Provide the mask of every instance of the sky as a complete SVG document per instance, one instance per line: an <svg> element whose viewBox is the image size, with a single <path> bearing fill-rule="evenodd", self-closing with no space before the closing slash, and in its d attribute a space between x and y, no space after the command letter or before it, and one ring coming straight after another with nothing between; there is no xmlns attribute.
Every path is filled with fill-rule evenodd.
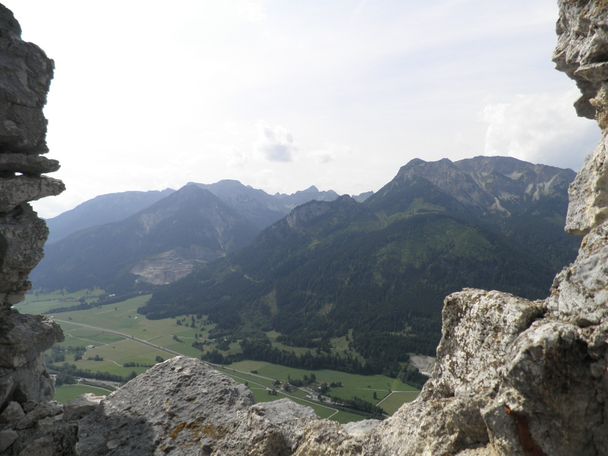
<svg viewBox="0 0 608 456"><path fill-rule="evenodd" d="M574 82L555 70L551 58L556 39L557 0L180 0L173 2L150 0L106 0L99 2L76 0L3 0L21 23L24 39L38 44L55 61L56 69L47 105L49 157L59 159L63 168L53 176L63 179L68 189L61 195L34 203L41 217L52 217L96 195L121 191L178 188L190 181L209 183L230 178L269 192L291 193L311 186L351 194L380 189L410 160L460 159L480 155L511 156L538 163L578 169L599 138L599 131L592 121L577 118L572 105L578 95Z"/></svg>

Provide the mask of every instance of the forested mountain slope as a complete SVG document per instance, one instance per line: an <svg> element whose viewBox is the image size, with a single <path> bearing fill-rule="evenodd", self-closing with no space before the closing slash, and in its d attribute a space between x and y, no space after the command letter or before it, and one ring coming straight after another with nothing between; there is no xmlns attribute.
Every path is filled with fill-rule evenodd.
<svg viewBox="0 0 608 456"><path fill-rule="evenodd" d="M44 289L62 289L75 290L98 287L113 291L125 291L147 284L157 285L171 282L190 273L196 264L213 260L248 244L259 230L246 219L211 193L195 185L188 185L140 212L122 221L94 227L77 232L62 240L47 246L44 259L32 274L32 281L36 287Z"/></svg>
<svg viewBox="0 0 608 456"><path fill-rule="evenodd" d="M209 314L221 327L248 337L262 337L262 331L273 329L281 333L283 342L302 346L321 346L328 338L345 334L351 328L355 347L370 363L395 361L408 352L433 353L439 337L440 315L443 298L452 291L467 287L503 290L532 298L545 296L556 271L575 257L578 242L563 232L568 186L575 176L574 172L500 157L478 157L453 163L448 160L430 163L414 160L402 168L394 179L363 203L346 196L332 202L311 202L297 208L286 217L262 232L251 245L228 257L203 266L188 277L156 292L142 312L156 318L190 312Z"/></svg>

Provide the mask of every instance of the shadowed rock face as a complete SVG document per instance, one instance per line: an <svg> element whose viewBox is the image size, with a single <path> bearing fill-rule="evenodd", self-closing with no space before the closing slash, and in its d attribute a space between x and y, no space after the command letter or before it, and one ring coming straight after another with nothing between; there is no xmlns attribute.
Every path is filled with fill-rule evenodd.
<svg viewBox="0 0 608 456"><path fill-rule="evenodd" d="M41 259L48 231L44 222L39 218L27 202L47 196L60 194L64 189L63 182L41 175L59 169L57 161L40 156L48 151L45 139L47 123L42 111L53 74L53 63L36 45L22 41L20 27L10 11L0 4L0 414L0 453L15 454L20 451L35 455L33 444L48 448L64 448L64 437L55 435L55 431L47 433L46 438L58 443L54 446L37 440L40 436L35 428L38 421L56 415L52 408L37 404L53 398L54 386L42 362L41 353L64 338L59 326L44 317L21 315L10 307L22 300L30 286L28 275Z"/></svg>

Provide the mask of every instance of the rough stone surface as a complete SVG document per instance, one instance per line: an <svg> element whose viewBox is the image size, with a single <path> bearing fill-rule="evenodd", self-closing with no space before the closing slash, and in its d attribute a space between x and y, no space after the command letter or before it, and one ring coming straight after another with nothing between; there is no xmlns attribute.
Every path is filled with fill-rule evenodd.
<svg viewBox="0 0 608 456"><path fill-rule="evenodd" d="M100 407L80 421L78 449L80 454L95 455L206 455L231 455L272 456L291 455L303 438L306 424L317 420L313 410L286 400L254 405L252 393L245 387L219 373L201 361L184 357L176 357L155 366L103 400Z"/></svg>
<svg viewBox="0 0 608 456"><path fill-rule="evenodd" d="M18 437L18 433L11 429L0 431L0 454L7 450L16 441Z"/></svg>
<svg viewBox="0 0 608 456"><path fill-rule="evenodd" d="M582 326L596 325L608 319L608 256L608 223L603 223L591 230L583 240L577 259L557 275L548 301L548 305L554 317Z"/></svg>
<svg viewBox="0 0 608 456"><path fill-rule="evenodd" d="M0 149L4 151L28 153L33 154L43 153L47 151L45 138L47 123L42 111L53 75L53 63L40 48L33 44L22 41L20 37L20 27L10 11L0 4L0 25L2 32L0 36L0 58L2 62L0 69L0 101Z"/></svg>
<svg viewBox="0 0 608 456"><path fill-rule="evenodd" d="M44 173L54 172L58 170L60 166L58 161L46 158L42 156L13 153L0 154L0 172L7 173L19 173L32 176L39 176Z"/></svg>
<svg viewBox="0 0 608 456"><path fill-rule="evenodd" d="M28 275L41 259L48 231L43 220L39 219L28 203L43 197L57 194L64 190L63 182L41 175L58 169L58 162L38 155L48 151L45 140L47 121L42 113L53 72L53 63L36 45L20 40L21 28L10 11L0 4L0 453L8 455L73 455L76 437L76 423L63 422L61 406L48 402L53 397L54 385L43 363L42 352L63 338L61 328L46 318L20 314L11 307L21 301L30 286Z"/></svg>
<svg viewBox="0 0 608 456"><path fill-rule="evenodd" d="M15 176L12 177L0 179L0 213L6 213L29 201L37 200L44 197L57 195L64 191L65 187L63 183L56 179L45 177Z"/></svg>
<svg viewBox="0 0 608 456"><path fill-rule="evenodd" d="M4 410L0 415L0 423L16 423L25 416L25 414L22 408L19 403L13 401L8 404Z"/></svg>
<svg viewBox="0 0 608 456"><path fill-rule="evenodd" d="M588 233L592 228L608 218L608 172L607 137L603 134L601 143L594 152L587 158L584 166L569 189L570 201L566 225L566 230L575 235L583 235Z"/></svg>
<svg viewBox="0 0 608 456"><path fill-rule="evenodd" d="M65 420L70 421L74 420L76 421L95 411L95 410L106 396L97 396L90 393L85 393L84 395L66 405L63 412Z"/></svg>

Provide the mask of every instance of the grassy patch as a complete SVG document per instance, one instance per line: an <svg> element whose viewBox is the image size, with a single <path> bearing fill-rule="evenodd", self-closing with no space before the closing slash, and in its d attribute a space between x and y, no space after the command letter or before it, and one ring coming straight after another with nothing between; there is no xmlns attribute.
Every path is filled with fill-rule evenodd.
<svg viewBox="0 0 608 456"><path fill-rule="evenodd" d="M86 385L63 385L56 388L54 399L59 402L66 404L76 399L86 393L91 393L97 395L107 395L111 392L105 389L104 389Z"/></svg>
<svg viewBox="0 0 608 456"><path fill-rule="evenodd" d="M134 338L189 356L200 357L201 351L191 346L194 341L203 342L205 351L214 349L217 343L208 341L209 333L213 326L202 319L194 319L190 316L152 321L137 313L137 309L147 302L150 296L139 296L119 303L78 311L59 313L53 316L63 328L66 339L61 345L87 347L83 359L74 362L73 353L66 354L66 362L94 372L106 372L127 378L132 372L141 373L156 362L157 357L167 359L173 356L165 351L142 343ZM289 377L296 379L312 373L308 370L291 368L260 361L242 361L218 369L241 383L247 383L257 402L266 402L286 397L298 403L312 407L319 417L344 422L362 420L365 416L336 409L329 404L323 404L311 399L317 395L313 392L297 389L287 393L279 389L276 396L268 393L275 379L286 383ZM368 376L352 374L329 370L314 371L318 383L324 382L328 384L341 382L342 386L330 388L329 395L346 400L358 397L374 404L378 403L388 396L380 405L387 413L393 413L405 402L412 400L418 395L416 389L395 379L380 375ZM65 306L68 300L78 301L83 294L65 295L56 293L49 295L39 295L29 299L19 307L22 312L33 313L37 310ZM101 394L98 388L81 385L68 385L58 388L57 397L62 401L69 401L89 391ZM268 336L274 345L297 353L309 350L301 347L289 347L277 342L278 332L267 332ZM348 352L348 338L342 337L330 340L334 351ZM238 342L232 342L224 354L237 353L241 350ZM97 356L101 361L89 359ZM127 365L135 363L140 366Z"/></svg>
<svg viewBox="0 0 608 456"><path fill-rule="evenodd" d="M387 413L392 413L404 403L415 399L418 393L417 389L396 379L380 375L374 375L370 376L353 374L330 370L313 370L318 382L334 383L341 382L343 386L331 388L329 394L336 397L347 400L358 397L374 404L379 402L392 392L401 391L408 392L404 394L394 393L388 404L390 411L381 404ZM286 382L288 378L301 378L305 375L310 375L311 371L287 367L260 361L242 361L229 366L233 369L246 372L256 371L258 375Z"/></svg>

